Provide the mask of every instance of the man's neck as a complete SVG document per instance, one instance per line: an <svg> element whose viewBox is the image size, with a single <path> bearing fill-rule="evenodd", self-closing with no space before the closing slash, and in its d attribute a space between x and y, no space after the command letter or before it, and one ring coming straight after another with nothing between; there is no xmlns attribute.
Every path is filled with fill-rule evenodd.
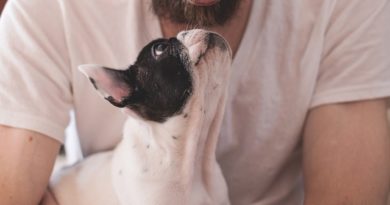
<svg viewBox="0 0 390 205"><path fill-rule="evenodd" d="M234 17L223 26L214 26L207 28L202 28L212 31L216 32L222 35L229 43L235 56L245 32L249 19L251 11L253 0L242 0L237 11L237 14L233 16ZM180 24L174 23L167 19L160 18L160 22L162 33L165 38L174 37L181 31L184 30L193 29L185 24Z"/></svg>

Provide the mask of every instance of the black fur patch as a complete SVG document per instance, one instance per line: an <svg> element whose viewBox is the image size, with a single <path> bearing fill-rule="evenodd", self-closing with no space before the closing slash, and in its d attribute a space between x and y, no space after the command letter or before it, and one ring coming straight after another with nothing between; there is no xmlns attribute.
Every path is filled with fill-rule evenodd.
<svg viewBox="0 0 390 205"><path fill-rule="evenodd" d="M130 66L126 71L118 71L115 75L115 79L123 82L129 86L132 91L129 95L125 97L118 103L112 99L107 98L114 106L121 107L126 107L132 110L147 120L163 122L168 118L176 114L180 113L192 91L192 80L190 72L190 65L189 58L185 52L183 52L184 46L175 38L169 39L158 39L145 46L140 53L134 65Z"/></svg>

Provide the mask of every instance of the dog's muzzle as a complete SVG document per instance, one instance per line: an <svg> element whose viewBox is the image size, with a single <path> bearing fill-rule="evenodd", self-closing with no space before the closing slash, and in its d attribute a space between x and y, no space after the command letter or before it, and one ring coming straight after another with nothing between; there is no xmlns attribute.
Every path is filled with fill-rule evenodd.
<svg viewBox="0 0 390 205"><path fill-rule="evenodd" d="M232 52L230 47L225 39L220 35L216 33L200 29L193 29L195 30L183 31L177 35L177 39L183 43L189 50L191 60L196 66L201 59L205 56L208 51L217 48L224 52L228 52L230 56L232 56Z"/></svg>

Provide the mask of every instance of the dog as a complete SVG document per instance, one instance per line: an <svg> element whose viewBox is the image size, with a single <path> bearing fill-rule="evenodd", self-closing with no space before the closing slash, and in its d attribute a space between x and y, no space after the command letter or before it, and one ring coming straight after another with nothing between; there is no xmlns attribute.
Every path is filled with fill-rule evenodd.
<svg viewBox="0 0 390 205"><path fill-rule="evenodd" d="M227 42L219 34L199 29L180 32L176 38L154 40L142 49L135 63L124 70L118 70L96 65L83 65L79 67L99 93L114 106L120 108L129 116L124 126L123 138L113 151L95 154L76 165L63 170L51 181L49 189L59 205L111 205L115 204L130 205L230 205L226 183L216 159L216 147L223 116L232 59L232 52Z"/></svg>

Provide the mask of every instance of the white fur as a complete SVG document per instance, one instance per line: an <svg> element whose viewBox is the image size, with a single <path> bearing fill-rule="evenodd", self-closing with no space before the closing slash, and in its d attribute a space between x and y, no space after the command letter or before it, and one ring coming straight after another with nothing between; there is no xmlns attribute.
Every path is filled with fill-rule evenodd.
<svg viewBox="0 0 390 205"><path fill-rule="evenodd" d="M52 181L51 188L60 205L98 204L149 205L229 205L229 201L226 183L216 159L215 152L224 110L227 85L229 78L229 70L231 62L231 50L224 51L216 47L208 50L197 66L192 68L193 86L193 91L181 114L170 118L164 123L145 121L139 118L129 117L124 127L124 134L123 139L113 152L102 153L94 155L77 165L62 172L56 179ZM188 49L192 63L208 48L202 39L209 33L202 30L192 30L185 35L179 33L178 38Z"/></svg>

